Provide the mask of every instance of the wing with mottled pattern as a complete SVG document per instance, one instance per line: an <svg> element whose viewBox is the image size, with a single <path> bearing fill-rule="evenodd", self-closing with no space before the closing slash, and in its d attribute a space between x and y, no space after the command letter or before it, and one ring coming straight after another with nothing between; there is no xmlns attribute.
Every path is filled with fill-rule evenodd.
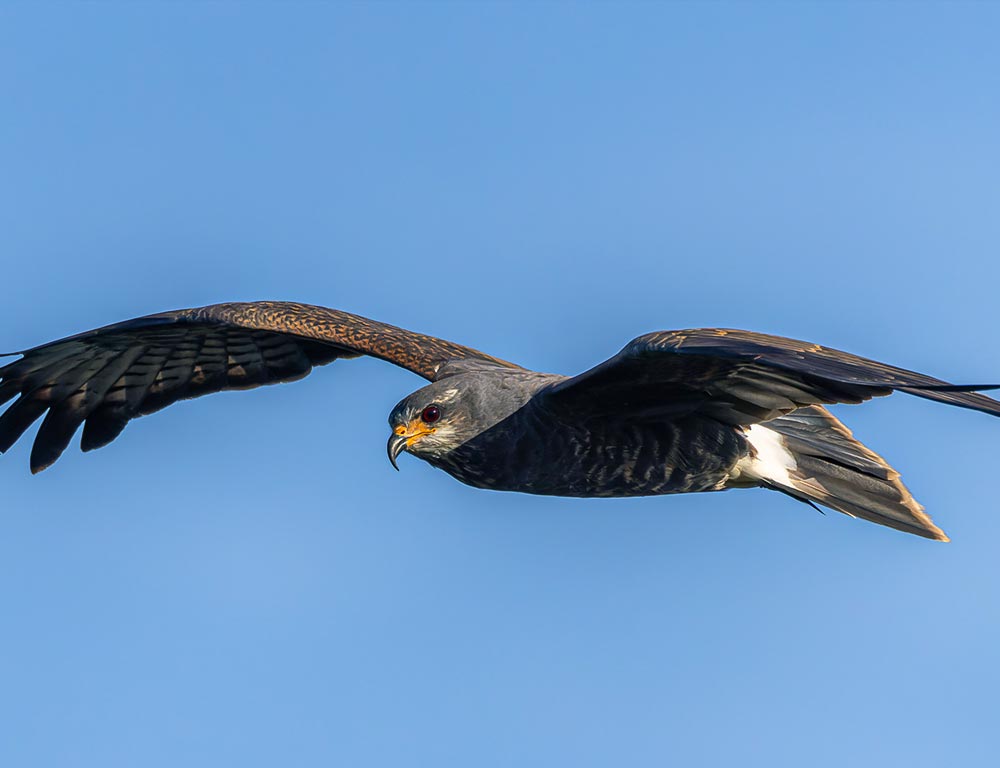
<svg viewBox="0 0 1000 768"><path fill-rule="evenodd" d="M592 369L555 386L547 395L551 407L568 409L578 418L616 414L622 418L673 418L697 412L730 424L752 424L772 419L804 406L837 403L857 403L898 390L933 400L1000 416L1000 402L974 391L999 388L995 385L958 386L918 373L802 341L739 330L714 329L654 332L633 340L620 353Z"/></svg>
<svg viewBox="0 0 1000 768"><path fill-rule="evenodd" d="M30 453L33 473L50 466L62 453L83 423L82 450L99 448L115 439L131 419L157 411L179 400L226 390L235 390L300 379L314 367L337 359L371 355L410 370L432 381L447 361L469 359L516 367L467 347L325 307L282 302L225 303L157 314L112 325L18 353L22 358L0 368L0 405L15 400L0 416L0 453L9 449L36 420L45 415Z"/></svg>

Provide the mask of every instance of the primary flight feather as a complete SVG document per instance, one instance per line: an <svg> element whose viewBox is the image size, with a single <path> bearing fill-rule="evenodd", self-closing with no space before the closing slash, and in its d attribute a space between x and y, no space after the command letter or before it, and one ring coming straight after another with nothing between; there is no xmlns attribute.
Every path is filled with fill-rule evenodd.
<svg viewBox="0 0 1000 768"><path fill-rule="evenodd" d="M38 473L58 459L82 424L81 449L92 450L113 441L131 420L181 400L215 392L295 380L336 359L371 355L413 371L432 383L401 401L390 413L389 457L393 464L404 450L474 487L576 497L619 497L762 487L921 536L947 541L883 458L860 443L823 405L860 402L897 391L1000 416L1000 402L975 391L998 388L992 385L961 386L818 345L748 331L707 329L655 332L635 339L614 357L575 377L534 372L462 345L324 307L285 302L225 303L152 315L101 328L17 353L21 358L0 368L0 406L13 400L0 417L0 452L5 452L44 414L31 451L31 470Z"/></svg>

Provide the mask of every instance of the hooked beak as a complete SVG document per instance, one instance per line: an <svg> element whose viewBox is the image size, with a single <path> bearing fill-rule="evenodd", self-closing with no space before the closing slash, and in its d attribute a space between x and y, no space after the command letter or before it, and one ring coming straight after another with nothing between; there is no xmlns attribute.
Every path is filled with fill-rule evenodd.
<svg viewBox="0 0 1000 768"><path fill-rule="evenodd" d="M399 471L396 459L400 453L406 449L408 438L405 434L394 434L389 437L387 445L387 452L390 462L395 469Z"/></svg>
<svg viewBox="0 0 1000 768"><path fill-rule="evenodd" d="M396 459L401 452L408 449L414 442L436 431L416 417L408 425L398 425L393 428L393 433L390 437L387 444L387 451L391 464L398 470Z"/></svg>

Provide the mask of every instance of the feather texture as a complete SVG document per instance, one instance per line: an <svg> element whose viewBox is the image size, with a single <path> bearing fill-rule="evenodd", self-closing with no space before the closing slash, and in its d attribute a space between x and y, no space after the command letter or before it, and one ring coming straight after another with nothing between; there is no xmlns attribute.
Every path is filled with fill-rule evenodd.
<svg viewBox="0 0 1000 768"><path fill-rule="evenodd" d="M653 418L679 410L707 415L729 424L744 425L763 422L809 405L859 402L898 391L1000 416L1000 402L974 390L997 389L998 385L954 385L929 376L829 348L792 339L744 331L717 329L654 332L634 339L619 354L593 368L553 387L548 396L551 407L592 417L616 413L622 418Z"/></svg>
<svg viewBox="0 0 1000 768"><path fill-rule="evenodd" d="M438 369L447 361L467 359L515 367L463 346L335 310L285 302L258 302L214 305L153 315L109 326L21 352L22 358L0 368L0 405L15 400L0 417L0 453L9 449L37 419L45 415L34 442L30 461L33 472L41 471L58 459L83 423L82 450L93 450L115 439L131 419L158 411L178 401L220 391L245 389L302 378L315 367L339 359L371 354L434 380Z"/></svg>

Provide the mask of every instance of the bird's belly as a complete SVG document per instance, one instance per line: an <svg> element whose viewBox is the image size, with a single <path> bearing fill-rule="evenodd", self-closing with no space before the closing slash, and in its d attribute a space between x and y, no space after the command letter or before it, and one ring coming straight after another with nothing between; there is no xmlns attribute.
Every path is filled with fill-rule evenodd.
<svg viewBox="0 0 1000 768"><path fill-rule="evenodd" d="M630 425L590 425L587 429L562 425L534 425L522 431L516 439L494 440L477 439L463 446L439 466L460 481L476 487L536 494L578 497L628 497L717 490L724 485L737 461L748 452L746 442L737 430L709 419L690 418L671 423Z"/></svg>

